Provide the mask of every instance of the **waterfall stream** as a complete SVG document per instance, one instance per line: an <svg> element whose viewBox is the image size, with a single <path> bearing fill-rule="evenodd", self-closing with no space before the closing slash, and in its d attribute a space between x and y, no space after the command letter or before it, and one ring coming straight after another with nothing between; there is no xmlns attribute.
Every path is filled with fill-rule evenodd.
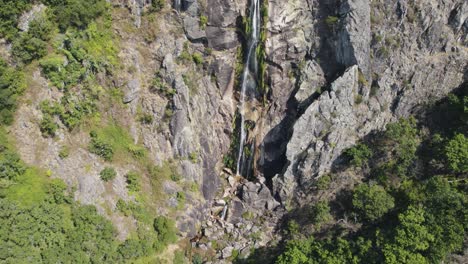
<svg viewBox="0 0 468 264"><path fill-rule="evenodd" d="M258 65L256 51L260 34L260 0L252 0L250 11L250 21L251 25L250 32L251 34L248 41L248 51L244 66L242 77L242 82L239 109L239 113L241 118L238 156L236 170L236 175L242 175L245 170L245 162L246 160L244 150L247 138L246 127L246 115L249 111L247 102L252 100L255 96L257 87L257 81Z"/></svg>

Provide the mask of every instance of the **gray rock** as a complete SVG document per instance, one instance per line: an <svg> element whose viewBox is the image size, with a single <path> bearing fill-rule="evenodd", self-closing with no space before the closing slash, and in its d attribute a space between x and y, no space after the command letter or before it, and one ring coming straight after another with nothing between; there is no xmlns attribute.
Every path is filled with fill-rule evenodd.
<svg viewBox="0 0 468 264"><path fill-rule="evenodd" d="M207 26L206 30L206 34L208 41L208 46L216 50L222 50L231 49L237 46L239 42L236 30L229 28L222 28L210 26Z"/></svg>
<svg viewBox="0 0 468 264"><path fill-rule="evenodd" d="M371 38L370 21L370 2L367 0L347 0L342 2L338 11L340 15L345 17L340 20L341 26L337 33L336 50L337 55L336 56L337 62L342 64L347 67L357 64L362 71L366 76L370 76L370 42Z"/></svg>
<svg viewBox="0 0 468 264"><path fill-rule="evenodd" d="M136 99L138 99L140 90L141 89L140 82L138 79L133 79L129 81L125 87L123 101L125 103L129 103L135 100Z"/></svg>
<svg viewBox="0 0 468 264"><path fill-rule="evenodd" d="M326 82L323 71L316 61L307 61L304 68L301 72L299 88L295 95L296 100L301 104L307 100L312 94L320 89L324 86Z"/></svg>
<svg viewBox="0 0 468 264"><path fill-rule="evenodd" d="M200 23L198 19L190 16L188 16L184 18L184 27L186 34L187 38L192 41L196 41L207 38L206 37L206 35L205 31L200 28Z"/></svg>
<svg viewBox="0 0 468 264"><path fill-rule="evenodd" d="M227 247L222 250L222 258L226 259L232 256L232 252L234 248L230 246Z"/></svg>
<svg viewBox="0 0 468 264"><path fill-rule="evenodd" d="M195 0L182 0L181 6L182 4L182 10L191 16L194 17L198 16L199 10L199 5L197 1Z"/></svg>
<svg viewBox="0 0 468 264"><path fill-rule="evenodd" d="M267 209L267 204L271 211L276 208L279 204L272 196L269 190L266 185L262 184L256 184L252 182L248 182L242 186L242 192L241 197L242 201L250 207L254 209L258 210Z"/></svg>

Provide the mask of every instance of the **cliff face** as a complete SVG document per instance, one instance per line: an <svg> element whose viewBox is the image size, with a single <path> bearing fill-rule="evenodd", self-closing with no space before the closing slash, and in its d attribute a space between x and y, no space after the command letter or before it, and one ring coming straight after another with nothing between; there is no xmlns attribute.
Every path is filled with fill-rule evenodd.
<svg viewBox="0 0 468 264"><path fill-rule="evenodd" d="M273 189L283 202L295 196L307 195L308 188L321 176L331 171L342 151L373 130L382 129L386 123L414 112L422 106L441 98L466 80L467 51L466 46L466 21L461 23L466 3L459 1L426 1L422 2L406 1L307 1L307 5L292 2L282 3L272 1L269 6L271 16L268 25L269 32L267 57L270 64L268 72L272 90L272 106L268 115L272 129L268 131L265 140L265 171L269 177L273 176ZM277 163L284 165L271 172L270 165ZM292 69L299 73L290 79ZM268 146L283 146L278 148Z"/></svg>
<svg viewBox="0 0 468 264"><path fill-rule="evenodd" d="M360 0L264 0L268 10L268 21L264 21L266 30L266 78L269 91L258 121L262 128L256 136L259 152L254 182L248 182L227 171L223 172L223 160L235 138L233 122L237 107L236 66L239 62L238 51L244 38L238 29L249 5L245 0L183 0L150 19L145 14L152 1L134 0L112 0L113 9L113 30L120 40L122 69L109 82L123 92L125 107L109 110L109 114L127 126L134 142L140 142L149 151L152 162L161 165L173 159L184 182L193 182L200 186L201 195L194 194L170 181L163 183L163 191L170 197L159 208L164 212L174 206L174 195L182 190L188 194L185 209L175 215L182 235L191 238L201 231L196 229L201 225L208 240L222 240L226 233L232 238L216 249L220 258L230 258L234 249L248 255L250 248L264 245L275 237L274 229L285 207L305 203L311 198L310 189L317 179L333 170L344 150L374 130L381 130L389 122L416 112L423 106L443 97L467 80L468 44L468 2L461 0L380 0L376 1ZM26 162L51 170L53 175L59 175L71 186L76 186L75 199L85 204L94 204L117 225L123 240L129 233L130 220L106 211L107 207L114 208L118 199L130 199L125 189L124 174L136 165L117 165L118 176L112 187L105 186L99 179L99 172L106 164L87 151L88 137L82 133L67 133L64 129L56 139L42 137L36 121L42 116L38 108L41 101L63 96L49 87L39 70L32 74L38 89L26 95L28 103L21 106L13 129L21 155ZM59 158L60 146L66 143L77 147L66 161ZM151 84L156 76L170 90L169 95L153 90ZM153 121L148 125L137 121L141 113L151 114ZM224 209L226 202L222 198L229 201L226 221L219 219L219 212ZM265 228L264 235L252 242L252 235ZM199 242L198 247L206 249L213 244Z"/></svg>

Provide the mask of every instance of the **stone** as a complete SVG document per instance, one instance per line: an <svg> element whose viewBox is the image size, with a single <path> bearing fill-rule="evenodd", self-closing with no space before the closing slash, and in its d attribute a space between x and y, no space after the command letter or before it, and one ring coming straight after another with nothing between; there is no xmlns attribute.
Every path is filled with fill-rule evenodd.
<svg viewBox="0 0 468 264"><path fill-rule="evenodd" d="M206 31L206 36L208 40L208 46L213 49L218 51L224 50L231 49L237 46L239 42L237 32L233 29L220 28L211 26L207 26Z"/></svg>
<svg viewBox="0 0 468 264"><path fill-rule="evenodd" d="M124 103L129 103L133 101L139 97L139 93L140 89L141 89L139 80L137 79L132 79L127 83L126 88L124 91L124 95L123 100Z"/></svg>
<svg viewBox="0 0 468 264"><path fill-rule="evenodd" d="M184 27L186 34L187 38L192 41L198 41L206 38L206 34L204 30L200 28L200 24L199 20L193 17L189 16L188 16L184 18Z"/></svg>
<svg viewBox="0 0 468 264"><path fill-rule="evenodd" d="M229 246L225 248L222 251L222 258L226 259L232 256L233 247Z"/></svg>

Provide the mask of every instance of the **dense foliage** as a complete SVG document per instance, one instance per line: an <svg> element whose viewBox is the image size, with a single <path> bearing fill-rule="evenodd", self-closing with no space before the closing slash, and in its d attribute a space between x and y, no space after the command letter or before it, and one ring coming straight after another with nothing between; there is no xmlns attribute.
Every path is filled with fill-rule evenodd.
<svg viewBox="0 0 468 264"><path fill-rule="evenodd" d="M7 62L0 59L0 263L133 263L164 250L168 244L176 242L177 238L175 224L172 220L155 214L153 208L148 208L147 198L140 190L140 174L131 171L125 175L128 190L132 193L132 201L118 200L115 212L105 204L106 214L124 214L134 225L125 241L119 241L112 223L92 206L84 206L74 201L74 188L68 186L61 180L51 178L52 172L28 166L22 162L3 126L13 123L18 98L32 81L24 76L23 71L29 75L38 68L51 85L50 89L59 89L61 97L43 101L40 105L42 119L37 123L44 137L54 137L62 129L73 130L93 118L99 119L99 102L108 97L104 77L112 76L118 62L118 39L113 35L109 5L106 0L0 0L0 38L5 38L11 45L12 58ZM130 157L141 161L146 154L145 149L135 143L126 130L116 124L101 124L96 122L91 133L89 150L109 162ZM46 7L44 11L29 15L29 26L19 28L19 18L34 5L43 3ZM110 181L118 175L112 167L105 167L99 175L104 181ZM62 145L58 156L65 160L70 154L70 146ZM157 1L155 8L163 7L164 1ZM148 117L144 122L150 122Z"/></svg>
<svg viewBox="0 0 468 264"><path fill-rule="evenodd" d="M468 222L468 198L466 190L467 154L468 89L464 87L455 95L451 95L428 111L427 117L421 119L418 126L416 119L410 118L388 125L386 131L376 135L367 142L362 142L345 152L355 172L364 174L365 182L357 185L345 199L351 201L343 209L334 212L334 219L340 219L355 215L357 222L350 221L355 228L350 230L337 222L334 226L318 230L320 236L296 226L296 234L310 234L290 237L286 242L276 263L424 263L442 263L450 253L458 253L462 251Z"/></svg>
<svg viewBox="0 0 468 264"><path fill-rule="evenodd" d="M13 114L16 108L16 103L18 96L22 94L26 87L24 76L22 72L9 66L0 58L0 124L11 124L13 120Z"/></svg>
<svg viewBox="0 0 468 264"><path fill-rule="evenodd" d="M150 216L142 207L134 204L129 215L133 215L143 223L138 227L136 236L120 243L116 240L114 228L109 220L98 214L94 206L83 206L73 201L72 195L63 181L56 179L52 180L47 178L45 174L24 165L5 139L6 135L1 131L0 138L0 262L5 263L124 263L128 260L150 255L163 249L168 244L177 241L175 225L173 221L161 216L154 219L154 225L151 229ZM113 169L104 169L103 175L111 174L115 178Z"/></svg>
<svg viewBox="0 0 468 264"><path fill-rule="evenodd" d="M17 26L19 18L23 12L27 10L30 6L30 0L0 0L0 36L10 40L15 36L18 31Z"/></svg>

